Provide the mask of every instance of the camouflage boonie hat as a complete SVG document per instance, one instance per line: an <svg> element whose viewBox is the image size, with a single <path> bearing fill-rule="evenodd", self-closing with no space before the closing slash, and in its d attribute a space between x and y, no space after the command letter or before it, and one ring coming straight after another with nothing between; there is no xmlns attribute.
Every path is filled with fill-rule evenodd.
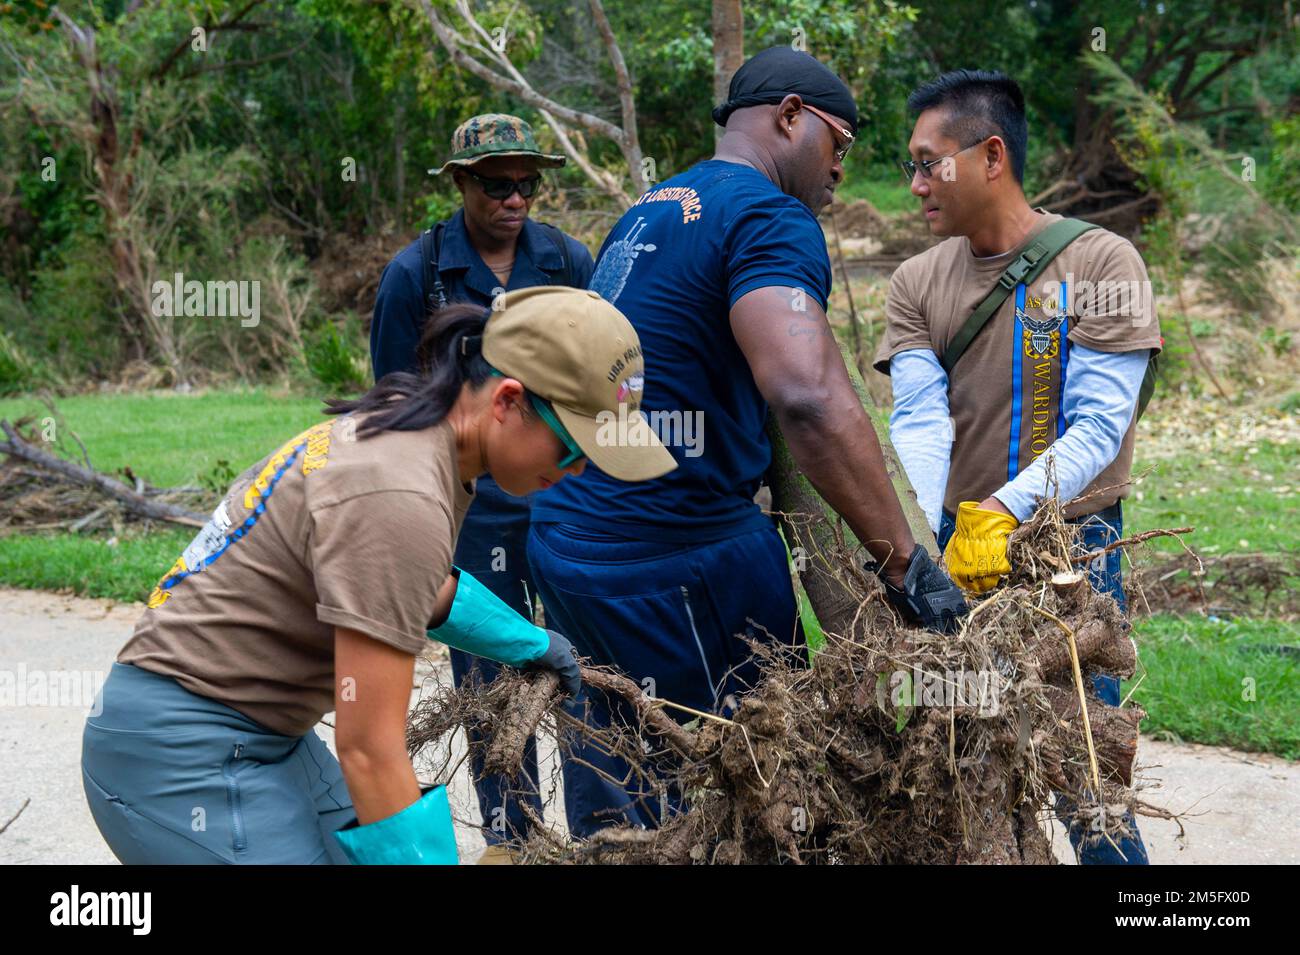
<svg viewBox="0 0 1300 955"><path fill-rule="evenodd" d="M506 114L483 114L471 118L458 127L452 137L453 154L440 168L428 170L430 174L437 175L454 166L467 167L484 158L492 156L526 156L536 159L540 168L562 167L566 161L564 156L544 153L539 149L530 125L519 117Z"/></svg>

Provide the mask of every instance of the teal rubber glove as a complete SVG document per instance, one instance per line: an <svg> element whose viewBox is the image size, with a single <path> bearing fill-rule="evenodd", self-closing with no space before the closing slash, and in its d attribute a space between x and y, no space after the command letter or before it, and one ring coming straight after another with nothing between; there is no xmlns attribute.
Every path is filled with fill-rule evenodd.
<svg viewBox="0 0 1300 955"><path fill-rule="evenodd" d="M417 801L394 815L367 825L353 826L335 831L334 835L350 862L359 865L457 865L458 859L454 829L445 787L439 786L428 791Z"/></svg>
<svg viewBox="0 0 1300 955"><path fill-rule="evenodd" d="M458 581L456 593L447 621L437 628L428 630L427 637L469 653L517 667L522 667L546 655L552 644L547 632L531 623L465 571L458 569Z"/></svg>

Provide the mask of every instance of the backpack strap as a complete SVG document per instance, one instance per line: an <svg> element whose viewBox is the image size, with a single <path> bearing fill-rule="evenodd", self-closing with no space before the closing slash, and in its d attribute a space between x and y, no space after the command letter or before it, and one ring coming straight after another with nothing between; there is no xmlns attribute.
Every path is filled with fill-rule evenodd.
<svg viewBox="0 0 1300 955"><path fill-rule="evenodd" d="M1159 354L1152 349L1139 391L1136 407L1136 418L1140 419L1147 407L1155 391L1157 380Z"/></svg>
<svg viewBox="0 0 1300 955"><path fill-rule="evenodd" d="M1080 235L1098 227L1091 223L1067 218L1047 226L1005 269L992 289L975 309L941 356L941 365L949 375L970 344L1019 284L1032 282L1057 255Z"/></svg>
<svg viewBox="0 0 1300 955"><path fill-rule="evenodd" d="M435 226L422 232L420 238L420 247L422 266L422 290L427 314L431 313L447 305L447 298L438 268L438 259L440 255L443 222L438 222Z"/></svg>
<svg viewBox="0 0 1300 955"><path fill-rule="evenodd" d="M554 225L539 222L537 223L560 253L562 261L562 271L563 285L574 286L574 280L570 253L563 233Z"/></svg>

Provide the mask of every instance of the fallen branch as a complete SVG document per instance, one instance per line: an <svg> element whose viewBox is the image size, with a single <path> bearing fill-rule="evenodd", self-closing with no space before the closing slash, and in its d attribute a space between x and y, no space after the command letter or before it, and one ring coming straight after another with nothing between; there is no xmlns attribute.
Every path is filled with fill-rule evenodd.
<svg viewBox="0 0 1300 955"><path fill-rule="evenodd" d="M618 696L633 707L646 728L655 735L660 737L682 756L693 759L696 752L695 742L690 733L663 711L661 702L645 695L640 686L627 677L607 671L582 667L582 677L584 684Z"/></svg>
<svg viewBox="0 0 1300 955"><path fill-rule="evenodd" d="M521 764L527 743L548 710L559 689L559 676L552 671L540 671L532 677L511 719L494 738L485 758L485 772L494 775L510 773Z"/></svg>
<svg viewBox="0 0 1300 955"><path fill-rule="evenodd" d="M116 479L81 466L35 447L23 439L7 420L0 420L0 429L8 440L0 442L0 452L25 460L71 480L75 483L93 488L125 505L128 509L145 517L195 527L203 527L207 519L202 515L178 506L151 500Z"/></svg>
<svg viewBox="0 0 1300 955"><path fill-rule="evenodd" d="M31 802L30 797L27 797L14 815L0 827L0 834L3 834L23 812Z"/></svg>
<svg viewBox="0 0 1300 955"><path fill-rule="evenodd" d="M1150 539L1161 537L1177 537L1195 532L1193 527L1182 527L1173 529L1155 529L1130 536L1113 542L1103 547L1072 558L1072 562L1078 564L1087 563L1100 557L1107 553L1120 548L1140 543Z"/></svg>

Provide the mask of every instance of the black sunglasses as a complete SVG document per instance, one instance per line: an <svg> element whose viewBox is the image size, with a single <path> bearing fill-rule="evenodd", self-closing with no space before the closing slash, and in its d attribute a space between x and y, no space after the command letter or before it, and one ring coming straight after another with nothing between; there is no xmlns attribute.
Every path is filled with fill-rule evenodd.
<svg viewBox="0 0 1300 955"><path fill-rule="evenodd" d="M538 175L519 180L482 177L466 169L467 174L477 182L485 195L495 200L504 200L510 197L514 192L518 191L521 197L526 199L532 197L540 188L542 184L542 177Z"/></svg>

